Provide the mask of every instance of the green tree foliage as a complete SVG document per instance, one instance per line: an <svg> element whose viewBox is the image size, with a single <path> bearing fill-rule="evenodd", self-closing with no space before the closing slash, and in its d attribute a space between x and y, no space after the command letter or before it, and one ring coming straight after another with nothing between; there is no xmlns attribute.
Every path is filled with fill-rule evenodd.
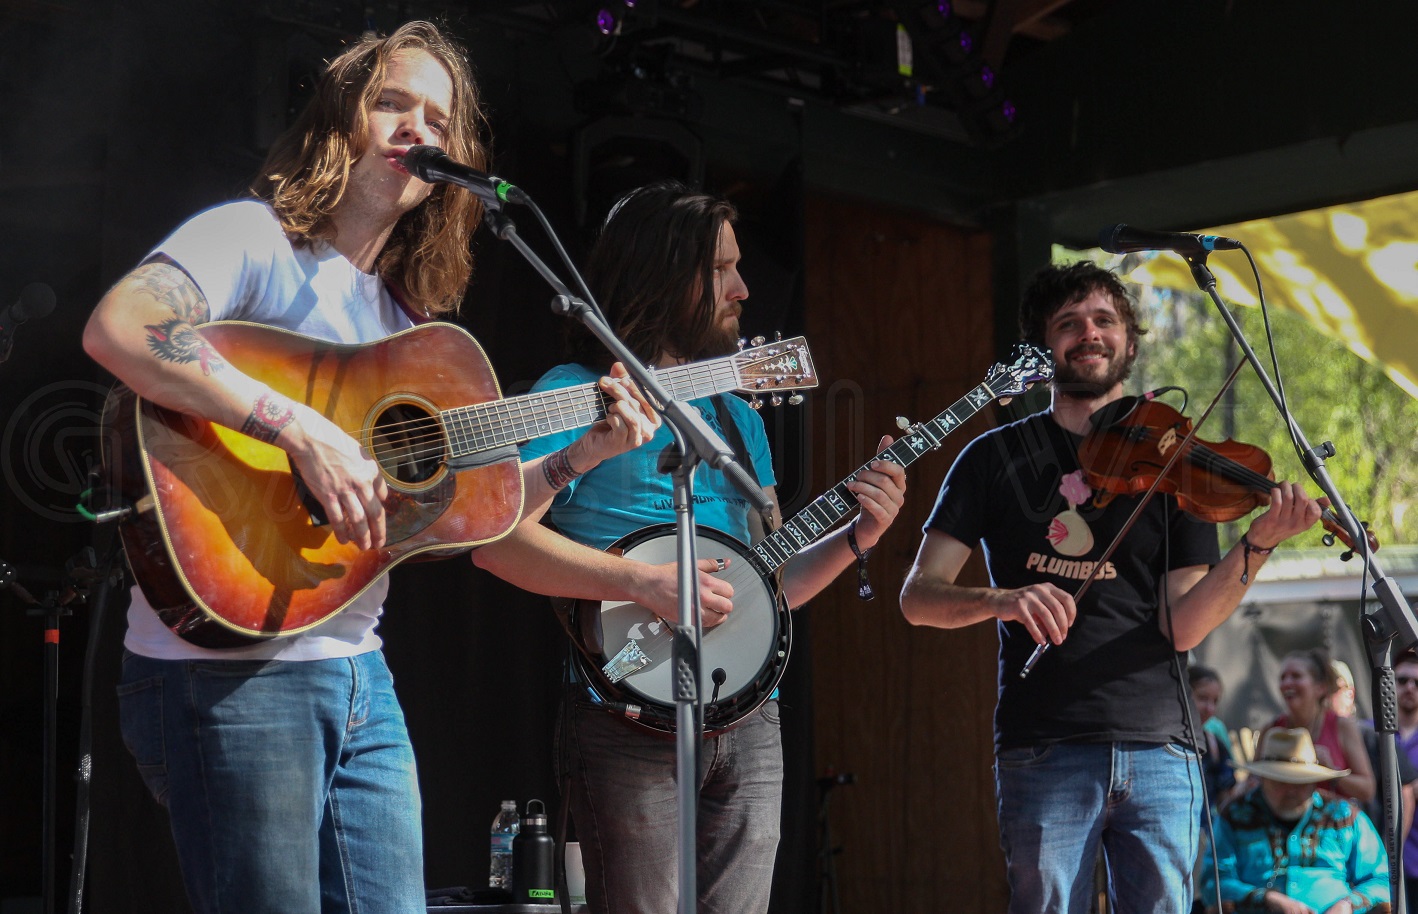
<svg viewBox="0 0 1418 914"><path fill-rule="evenodd" d="M1275 351L1289 409L1312 446L1332 441L1336 454L1325 462L1343 497L1360 520L1368 522L1382 544L1418 544L1418 451L1413 442L1418 429L1418 404L1379 369L1356 356L1341 342L1325 337L1302 317L1271 304L1270 315ZM1189 395L1185 415L1197 419L1224 383L1232 367L1244 357L1210 299L1201 293L1134 286L1147 328L1129 390L1146 391L1170 385L1185 387ZM1260 446L1271 456L1277 479L1301 479L1305 474L1279 413L1248 363L1201 429L1200 437L1213 441L1229 438ZM1254 307L1231 308L1268 374L1274 377L1261 310ZM1233 541L1245 528L1237 523L1227 532ZM1180 395L1170 394L1164 402L1181 408ZM1317 485L1307 484L1312 494L1320 494ZM1315 545L1308 538L1293 545Z"/></svg>

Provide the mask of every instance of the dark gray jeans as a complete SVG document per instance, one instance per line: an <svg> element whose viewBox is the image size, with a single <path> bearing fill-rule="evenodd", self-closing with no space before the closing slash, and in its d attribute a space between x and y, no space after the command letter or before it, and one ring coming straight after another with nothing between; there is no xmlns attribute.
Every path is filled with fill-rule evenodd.
<svg viewBox="0 0 1418 914"><path fill-rule="evenodd" d="M678 831L675 742L599 710L573 706L569 714L569 747L573 778L572 811L585 867L588 908L596 914L672 914L678 908ZM704 740L700 769L700 799L697 818L697 910L703 914L760 914L767 911L780 828L783 764L778 702L772 699L735 729Z"/></svg>

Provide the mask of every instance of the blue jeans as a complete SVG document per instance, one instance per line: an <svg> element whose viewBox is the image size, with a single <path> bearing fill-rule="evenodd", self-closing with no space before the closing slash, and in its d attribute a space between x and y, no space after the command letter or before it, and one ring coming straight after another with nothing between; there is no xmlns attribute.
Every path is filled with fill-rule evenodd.
<svg viewBox="0 0 1418 914"><path fill-rule="evenodd" d="M165 661L125 653L118 695L122 736L153 796L167 808L189 899L199 914L333 914L362 911L383 914L425 914L420 803L414 760L403 717L383 655L377 651L345 659L314 661Z"/></svg>
<svg viewBox="0 0 1418 914"><path fill-rule="evenodd" d="M678 908L678 815L675 741L646 731L605 711L572 705L567 734L572 767L572 808L577 836L581 843L589 909L596 914L673 914ZM702 742L696 848L697 910L703 914L757 914L767 911L780 829L783 764L778 702L772 699L737 727Z"/></svg>
<svg viewBox="0 0 1418 914"><path fill-rule="evenodd" d="M1188 912L1192 902L1191 871L1198 852L1200 807L1206 802L1194 751L1181 745L1126 743L1067 743L999 751L995 769L1002 845L1007 859L1012 914L1086 914L1093 885L1094 865L1101 843L1114 911L1123 914Z"/></svg>

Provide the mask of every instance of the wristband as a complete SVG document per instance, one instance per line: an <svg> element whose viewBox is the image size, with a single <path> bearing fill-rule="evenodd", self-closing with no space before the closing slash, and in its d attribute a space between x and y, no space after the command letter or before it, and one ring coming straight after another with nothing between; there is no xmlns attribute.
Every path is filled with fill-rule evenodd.
<svg viewBox="0 0 1418 914"><path fill-rule="evenodd" d="M582 471L576 471L572 466L567 455L568 447L549 454L543 461L542 466L544 477L553 490L561 490L581 475Z"/></svg>
<svg viewBox="0 0 1418 914"><path fill-rule="evenodd" d="M846 538L851 549L857 560L858 582L858 597L863 601L869 601L874 599L875 595L868 578L867 569L867 562L872 549L861 550L858 545L855 534L858 519L854 518L847 528Z"/></svg>
<svg viewBox="0 0 1418 914"><path fill-rule="evenodd" d="M1252 553L1262 556L1267 556L1274 551L1276 547L1264 548L1254 546L1249 540L1248 534L1243 534L1240 540L1243 550L1243 573L1240 579L1241 584L1249 584L1249 561Z"/></svg>

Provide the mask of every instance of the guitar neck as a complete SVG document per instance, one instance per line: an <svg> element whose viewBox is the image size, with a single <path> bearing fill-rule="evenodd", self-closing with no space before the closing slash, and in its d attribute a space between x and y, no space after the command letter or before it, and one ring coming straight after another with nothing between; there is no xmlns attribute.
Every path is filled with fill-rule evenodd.
<svg viewBox="0 0 1418 914"><path fill-rule="evenodd" d="M841 521L858 508L857 500L846 486L869 468L870 461L802 509L771 534L753 546L752 550L770 573L775 571L793 556L824 537ZM901 438L874 457L873 461L890 461L906 467L930 450L938 448L945 437L974 415L997 395L982 383L932 420L911 429Z"/></svg>
<svg viewBox="0 0 1418 914"><path fill-rule="evenodd" d="M440 418L446 431L451 457L456 458L526 441L563 431L589 426L606 416L611 401L594 382L441 411ZM687 400L735 390L740 384L732 356L657 370L656 377L674 399Z"/></svg>

